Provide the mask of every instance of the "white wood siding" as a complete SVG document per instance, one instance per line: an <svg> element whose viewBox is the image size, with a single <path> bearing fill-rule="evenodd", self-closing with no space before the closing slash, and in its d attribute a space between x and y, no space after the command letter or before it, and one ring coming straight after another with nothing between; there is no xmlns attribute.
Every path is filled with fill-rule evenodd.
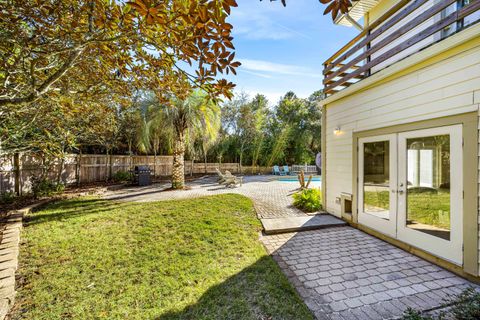
<svg viewBox="0 0 480 320"><path fill-rule="evenodd" d="M480 46L469 50L440 62L388 82L330 103L327 107L326 152L326 202L327 210L340 217L340 204L334 200L343 192L352 193L352 133L372 129L407 123L479 110L480 104ZM332 132L338 127L342 128L340 134L336 135ZM480 154L479 156L479 173L480 171Z"/></svg>

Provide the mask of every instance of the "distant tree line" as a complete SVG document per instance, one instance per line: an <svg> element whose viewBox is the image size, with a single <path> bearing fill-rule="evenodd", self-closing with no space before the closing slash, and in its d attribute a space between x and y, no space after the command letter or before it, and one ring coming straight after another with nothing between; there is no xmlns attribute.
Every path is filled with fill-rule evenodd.
<svg viewBox="0 0 480 320"><path fill-rule="evenodd" d="M114 149L117 153L128 154L174 154L179 125L171 116L189 118L189 125L184 128L181 133L185 150L185 157L190 160L210 162L233 162L255 166L270 166L274 164L314 163L315 157L321 148L321 110L316 103L324 96L319 90L306 99L297 97L292 91L285 94L276 105L271 106L265 96L258 94L252 98L241 92L231 100L218 105L213 103L190 105L189 109L181 111L184 115L178 114L179 107L171 109L157 101L153 94L140 95L131 108L119 115L119 137Z"/></svg>
<svg viewBox="0 0 480 320"><path fill-rule="evenodd" d="M258 94L252 98L241 92L231 100L220 104L213 102L199 92L192 94L190 98L185 100L172 99L173 103L165 104L159 101L155 94L148 92L138 92L132 100L119 107L107 107L108 104L101 100L86 106L78 106L73 102L52 103L45 107L45 112L32 111L23 113L16 117L11 117L2 125L4 130L11 128L9 139L4 141L3 148L12 152L36 152L43 153L50 157L61 157L67 153L149 154L170 155L174 153L176 141L179 133L184 141L185 157L191 160L211 162L240 162L244 165L256 165L269 166L275 163L313 163L316 155L321 149L321 110L316 104L322 97L322 91L317 91L306 99L297 97L292 91L283 96L277 104L271 106L265 96Z"/></svg>
<svg viewBox="0 0 480 320"><path fill-rule="evenodd" d="M252 98L242 94L238 95L231 101L225 104L222 109L222 124L218 140L208 153L208 157L211 161L224 162L238 162L243 165L264 166L271 166L275 164L295 164L314 163L316 154L321 151L321 108L316 104L323 96L322 91L316 91L306 99L299 98L292 92L287 92L274 107L269 107L266 97L260 94Z"/></svg>

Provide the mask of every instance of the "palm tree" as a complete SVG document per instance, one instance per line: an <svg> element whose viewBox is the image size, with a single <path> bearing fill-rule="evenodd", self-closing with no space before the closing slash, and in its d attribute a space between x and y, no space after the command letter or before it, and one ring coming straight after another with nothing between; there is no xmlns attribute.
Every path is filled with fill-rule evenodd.
<svg viewBox="0 0 480 320"><path fill-rule="evenodd" d="M141 125L138 129L137 136L137 143L136 141L137 150L141 152L141 153L148 154L152 147L152 137L151 139L152 131L152 127L153 123L152 120L147 120L145 116L142 119Z"/></svg>
<svg viewBox="0 0 480 320"><path fill-rule="evenodd" d="M172 189L183 189L185 185L184 174L184 159L187 143L191 144L199 137L215 140L220 126L220 109L218 105L211 100L203 93L196 91L187 98L183 100L177 99L172 99L170 106L166 107L166 116L174 130L175 135L173 154Z"/></svg>
<svg viewBox="0 0 480 320"><path fill-rule="evenodd" d="M193 93L185 99L171 98L169 105L161 104L155 96L149 95L141 102L144 107L144 121L142 126L138 133L137 140L137 148L142 152L148 152L153 151L156 157L161 140L173 142L173 158L172 181L172 188L177 189L183 189L185 185L184 176L184 158L186 149L193 150L195 141L201 141L205 148L209 147L212 141L216 140L220 126L220 109L218 105L211 100L203 93L198 91Z"/></svg>

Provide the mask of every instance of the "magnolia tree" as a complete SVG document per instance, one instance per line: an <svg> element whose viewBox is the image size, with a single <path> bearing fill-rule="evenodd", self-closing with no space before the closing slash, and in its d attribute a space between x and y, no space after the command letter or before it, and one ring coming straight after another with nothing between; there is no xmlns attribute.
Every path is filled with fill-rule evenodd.
<svg viewBox="0 0 480 320"><path fill-rule="evenodd" d="M210 99L215 100L222 96L230 98L234 84L217 76L224 73L234 73L240 63L236 61L231 33L233 26L225 21L232 7L238 6L234 0L201 0L195 1L173 0L168 1L138 0L129 2L96 0L81 1L77 0L3 0L0 10L0 155L13 152L35 150L42 146L49 146L44 150L58 150L58 156L87 139L110 150L117 136L119 122L107 121L132 104L132 99L138 90L155 92L159 101L168 104L173 96L180 100L187 99L194 90L201 89ZM90 121L70 121L70 107L74 108ZM105 134L93 133L92 128L105 129ZM54 107L56 116L46 116Z"/></svg>
<svg viewBox="0 0 480 320"><path fill-rule="evenodd" d="M217 72L234 72L239 63L234 60L231 32L232 26L225 21L231 7L236 5L235 0L161 1L138 0L126 3L100 0L82 1L73 0L56 1L12 0L2 3L0 22L0 102L1 112L16 110L49 95L66 93L93 94L95 90L116 87L123 85L127 87L138 86L162 90L180 96L187 96L191 89L200 86L216 97L219 93L230 97L233 85L225 80L215 80ZM189 74L181 65L195 66L195 74Z"/></svg>
<svg viewBox="0 0 480 320"><path fill-rule="evenodd" d="M353 5L351 0L319 0L319 2L323 4L327 4L327 6L324 12L324 15L329 14L331 14L333 19L335 20L338 15L338 13L347 13L349 8ZM284 7L287 5L287 0L280 0ZM278 0L270 0L270 2L276 1Z"/></svg>

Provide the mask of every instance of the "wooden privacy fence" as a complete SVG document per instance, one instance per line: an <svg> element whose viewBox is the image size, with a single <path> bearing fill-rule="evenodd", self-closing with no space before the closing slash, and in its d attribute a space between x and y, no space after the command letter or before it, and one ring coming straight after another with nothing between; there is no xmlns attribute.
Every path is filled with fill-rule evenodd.
<svg viewBox="0 0 480 320"><path fill-rule="evenodd" d="M152 175L158 177L171 175L173 156L138 156L116 155L69 155L64 159L64 163L58 160L47 166L42 158L33 154L18 154L10 157L0 158L0 193L13 192L20 194L31 190L31 185L32 177L40 175L43 169L48 167L47 177L55 182L58 178L63 183L67 185L88 183L105 181L111 178L119 171L128 171L132 169L137 165L148 165L152 171ZM238 163L197 163L187 160L185 163L185 175L207 173L215 173L217 168L222 171L228 170L233 173L240 173L241 169Z"/></svg>

